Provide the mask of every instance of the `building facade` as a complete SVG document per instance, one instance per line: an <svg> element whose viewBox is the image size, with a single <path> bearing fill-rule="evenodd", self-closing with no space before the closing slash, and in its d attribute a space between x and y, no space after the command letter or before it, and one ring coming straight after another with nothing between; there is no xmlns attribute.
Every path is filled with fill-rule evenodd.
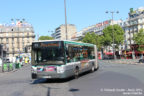
<svg viewBox="0 0 144 96"><path fill-rule="evenodd" d="M53 37L57 40L66 40L66 30L65 25L60 25L59 27L55 29L55 33L52 34L52 38ZM67 24L67 39L70 40L71 40L76 37L77 29L76 31L76 26L72 24Z"/></svg>
<svg viewBox="0 0 144 96"><path fill-rule="evenodd" d="M11 57L20 56L21 54L25 54L25 49L26 47L31 45L32 41L36 40L35 39L35 36L34 31L32 25L31 25L24 21L17 21L16 23L12 22L11 24L1 24L0 27L0 45L1 43L6 51L6 57Z"/></svg>
<svg viewBox="0 0 144 96"><path fill-rule="evenodd" d="M95 34L100 35L104 34L103 33L103 31L102 33L103 29L110 25L115 24L117 24L121 26L122 24L122 20L120 20L114 21L114 19L112 23L112 20L107 20L96 24L83 29L83 30L80 31L80 34L81 32L84 36L87 32L95 32Z"/></svg>
<svg viewBox="0 0 144 96"><path fill-rule="evenodd" d="M79 32L78 33L80 34L77 34L77 38L79 39L84 36L85 36L86 33L91 32L89 33L93 32L98 35L103 35L103 29L110 25L115 24L117 24L121 26L123 25L123 21L121 20L112 20L114 21L110 20L107 20L96 24L83 29ZM109 46L105 49L112 52L113 50L114 49L110 46ZM119 48L120 46L120 49L123 48L120 44Z"/></svg>
<svg viewBox="0 0 144 96"><path fill-rule="evenodd" d="M125 32L125 40L124 45L125 43L125 49L131 49L130 46L136 43L133 41L133 38L134 34L138 33L140 29L144 29L144 7L141 7L135 10L131 10L133 11L129 12L129 16L127 20L124 22L123 27L123 28Z"/></svg>
<svg viewBox="0 0 144 96"><path fill-rule="evenodd" d="M102 31L103 29L111 24L111 20L106 20L108 21L101 22L96 24L83 29L84 30L81 30L83 34L86 34L88 32L95 32L95 34L100 35L104 34L103 33Z"/></svg>

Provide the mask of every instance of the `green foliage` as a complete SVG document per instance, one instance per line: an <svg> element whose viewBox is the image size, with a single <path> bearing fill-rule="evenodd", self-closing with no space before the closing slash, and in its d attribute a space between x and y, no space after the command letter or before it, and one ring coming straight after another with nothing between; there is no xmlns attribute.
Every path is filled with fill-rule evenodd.
<svg viewBox="0 0 144 96"><path fill-rule="evenodd" d="M87 32L89 33L85 33L87 34L83 37L82 41L86 43L89 43L97 45L98 49L100 49L102 45L101 43L102 39L102 36L99 36L93 32L91 33Z"/></svg>
<svg viewBox="0 0 144 96"><path fill-rule="evenodd" d="M92 36L89 32L87 33L86 34L83 39L82 41L86 43L92 43Z"/></svg>
<svg viewBox="0 0 144 96"><path fill-rule="evenodd" d="M138 50L140 51L144 51L144 47L142 45L144 45L144 29L140 29L140 31L136 34L134 35L133 39L137 45L138 44L140 46L141 46L143 47L139 47Z"/></svg>
<svg viewBox="0 0 144 96"><path fill-rule="evenodd" d="M133 13L133 8L130 8L130 13Z"/></svg>
<svg viewBox="0 0 144 96"><path fill-rule="evenodd" d="M53 40L55 38L48 36L41 36L40 35L39 40Z"/></svg>
<svg viewBox="0 0 144 96"><path fill-rule="evenodd" d="M124 32L122 28L118 25L112 25L114 26L111 25L107 27L103 30L103 35L101 35L101 36L94 33L95 32L89 33L90 32L86 33L86 34L84 38L81 40L86 43L91 43L97 45L98 49L100 50L102 46L111 46L113 42L113 34L114 36L114 43L118 45L116 47L121 44L123 43L124 39Z"/></svg>
<svg viewBox="0 0 144 96"><path fill-rule="evenodd" d="M124 32L122 28L118 25L112 25L114 26L111 25L107 27L103 30L103 42L102 42L104 46L111 46L113 43L113 37L114 39L114 44L118 45L117 46L123 43L124 39Z"/></svg>

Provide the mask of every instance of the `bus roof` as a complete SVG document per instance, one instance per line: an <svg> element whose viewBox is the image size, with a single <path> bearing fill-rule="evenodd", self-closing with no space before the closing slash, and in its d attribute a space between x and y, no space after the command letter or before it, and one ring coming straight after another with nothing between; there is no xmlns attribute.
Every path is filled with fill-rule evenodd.
<svg viewBox="0 0 144 96"><path fill-rule="evenodd" d="M62 41L66 44L72 44L84 46L94 46L94 44L86 43L73 41L67 40L41 40L37 41L33 41L32 43L43 42L58 41Z"/></svg>

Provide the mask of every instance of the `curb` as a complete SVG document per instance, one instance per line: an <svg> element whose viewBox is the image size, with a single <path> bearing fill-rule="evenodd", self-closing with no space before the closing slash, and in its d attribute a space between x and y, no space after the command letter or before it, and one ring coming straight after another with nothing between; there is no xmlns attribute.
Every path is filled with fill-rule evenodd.
<svg viewBox="0 0 144 96"><path fill-rule="evenodd" d="M115 61L109 60L105 60L101 62L110 63L125 64L136 65L144 65L144 63L139 63L138 60L122 60L124 61L120 60Z"/></svg>

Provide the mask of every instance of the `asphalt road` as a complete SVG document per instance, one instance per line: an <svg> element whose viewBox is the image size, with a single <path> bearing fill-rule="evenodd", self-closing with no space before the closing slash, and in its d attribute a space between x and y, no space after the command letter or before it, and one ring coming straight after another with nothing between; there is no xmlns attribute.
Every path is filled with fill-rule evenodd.
<svg viewBox="0 0 144 96"><path fill-rule="evenodd" d="M114 64L103 61L99 61L100 66L99 70L93 73L88 73L84 74L77 79L69 79L64 81L60 80L50 80L40 79L33 81L31 80L30 73L30 66L26 66L19 70L15 72L7 73L0 73L0 96L144 96L144 65L140 65L120 64Z"/></svg>

